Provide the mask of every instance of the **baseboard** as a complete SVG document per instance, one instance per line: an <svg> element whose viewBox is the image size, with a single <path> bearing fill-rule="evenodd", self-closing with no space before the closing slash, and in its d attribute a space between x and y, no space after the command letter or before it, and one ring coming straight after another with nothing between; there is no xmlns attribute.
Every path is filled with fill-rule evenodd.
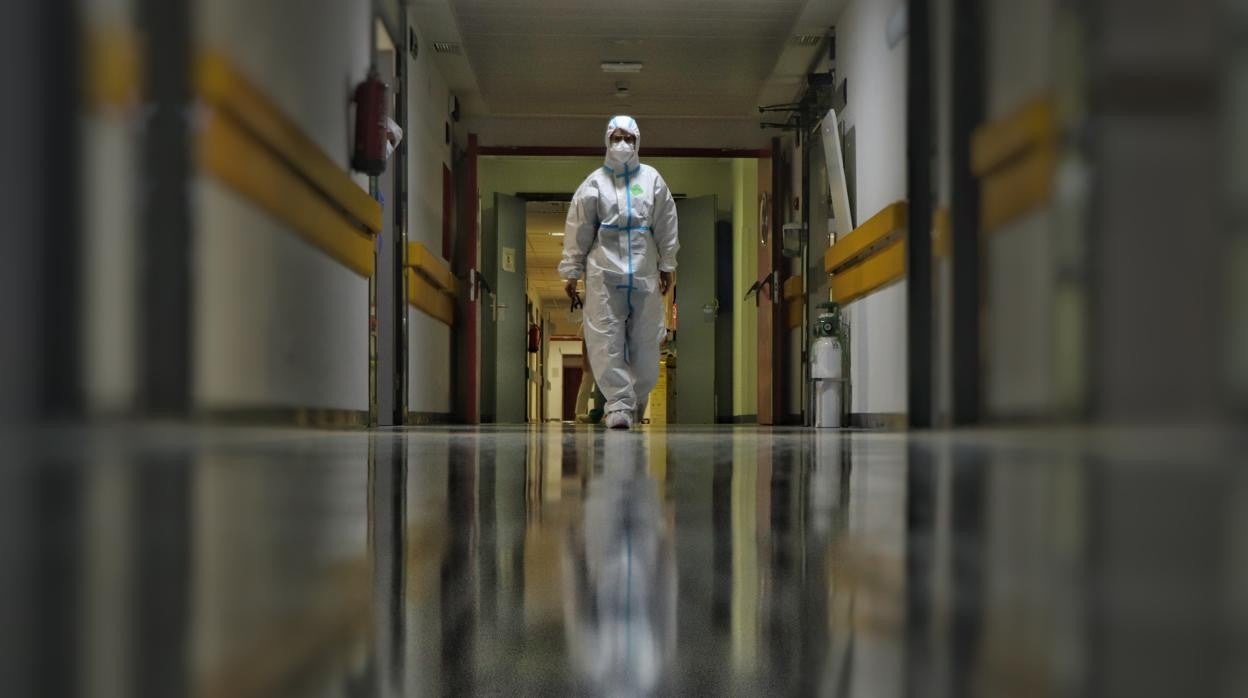
<svg viewBox="0 0 1248 698"><path fill-rule="evenodd" d="M405 426L416 426L447 425L453 423L454 419L454 415L450 413L418 412L408 412L405 421Z"/></svg>
<svg viewBox="0 0 1248 698"><path fill-rule="evenodd" d="M323 408L216 408L196 411L191 419L198 422L236 426L287 426L324 429L364 429L369 427L369 416L367 411Z"/></svg>
<svg viewBox="0 0 1248 698"><path fill-rule="evenodd" d="M906 414L886 413L851 413L849 417L849 426L853 428L885 430L905 430L909 424Z"/></svg>

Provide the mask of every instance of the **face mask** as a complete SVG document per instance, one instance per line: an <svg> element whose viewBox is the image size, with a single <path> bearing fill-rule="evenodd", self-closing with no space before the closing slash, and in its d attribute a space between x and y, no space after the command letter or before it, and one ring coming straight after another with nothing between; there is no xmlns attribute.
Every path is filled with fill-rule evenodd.
<svg viewBox="0 0 1248 698"><path fill-rule="evenodd" d="M620 141L611 144L608 150L608 157L611 162L617 164L623 164L628 162L634 153L634 149L632 145L625 141Z"/></svg>

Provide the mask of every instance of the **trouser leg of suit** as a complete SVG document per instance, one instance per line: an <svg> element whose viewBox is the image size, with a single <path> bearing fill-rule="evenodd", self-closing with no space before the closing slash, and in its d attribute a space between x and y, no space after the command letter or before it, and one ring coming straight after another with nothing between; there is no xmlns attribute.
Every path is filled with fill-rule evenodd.
<svg viewBox="0 0 1248 698"><path fill-rule="evenodd" d="M633 291L633 313L629 323L629 346L630 362L633 374L636 399L637 420L642 419L650 396L658 380L659 370L660 347L666 332L664 321L664 309L662 295L658 293L640 293Z"/></svg>
<svg viewBox="0 0 1248 698"><path fill-rule="evenodd" d="M585 305L583 320L585 341L595 380L604 397L606 413L636 409L632 372L627 358L627 324L629 313L627 290L617 287L627 282L627 278L591 269L586 278Z"/></svg>
<svg viewBox="0 0 1248 698"><path fill-rule="evenodd" d="M627 277L617 278L611 274L592 272L587 278L584 323L585 339L595 380L605 399L607 413L618 411L633 412L643 405L657 381L659 346L664 331L662 296L656 292L635 288L632 292L620 287L627 283Z"/></svg>

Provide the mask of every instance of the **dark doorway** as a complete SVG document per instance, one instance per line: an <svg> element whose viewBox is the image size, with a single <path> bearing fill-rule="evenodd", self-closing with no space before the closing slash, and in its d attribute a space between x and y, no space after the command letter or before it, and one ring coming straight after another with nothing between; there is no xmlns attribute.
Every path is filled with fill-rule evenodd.
<svg viewBox="0 0 1248 698"><path fill-rule="evenodd" d="M576 420L576 404L583 373L583 367L578 363L569 365L571 360L565 356L563 370L562 407L561 412L563 421L571 422Z"/></svg>

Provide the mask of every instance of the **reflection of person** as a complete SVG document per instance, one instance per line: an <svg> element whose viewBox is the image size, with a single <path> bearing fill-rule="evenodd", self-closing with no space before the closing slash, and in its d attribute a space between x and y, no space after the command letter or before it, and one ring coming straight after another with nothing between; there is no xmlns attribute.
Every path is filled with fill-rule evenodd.
<svg viewBox="0 0 1248 698"><path fill-rule="evenodd" d="M626 430L644 414L647 400L658 378L659 345L665 335L662 298L673 282L679 245L675 202L664 180L654 168L639 162L640 131L632 117L617 116L609 122L606 133L607 154L604 166L591 173L576 191L567 217L563 259L559 267L568 295L576 299L578 279L585 278L584 329L589 361L606 402L607 427Z"/></svg>
<svg viewBox="0 0 1248 698"><path fill-rule="evenodd" d="M675 650L677 581L673 545L665 523L657 482L645 473L644 442L617 444L600 452L605 460L603 470L589 481L582 524L569 531L563 555L564 614L569 654L577 670L590 682L590 693L617 695L641 695L654 693Z"/></svg>
<svg viewBox="0 0 1248 698"><path fill-rule="evenodd" d="M601 394L596 395L597 401L595 408L591 410L589 406L589 399L597 392L594 378L584 341L582 339L582 376L576 400L575 413L578 421L585 423L591 423L596 424L602 417Z"/></svg>

